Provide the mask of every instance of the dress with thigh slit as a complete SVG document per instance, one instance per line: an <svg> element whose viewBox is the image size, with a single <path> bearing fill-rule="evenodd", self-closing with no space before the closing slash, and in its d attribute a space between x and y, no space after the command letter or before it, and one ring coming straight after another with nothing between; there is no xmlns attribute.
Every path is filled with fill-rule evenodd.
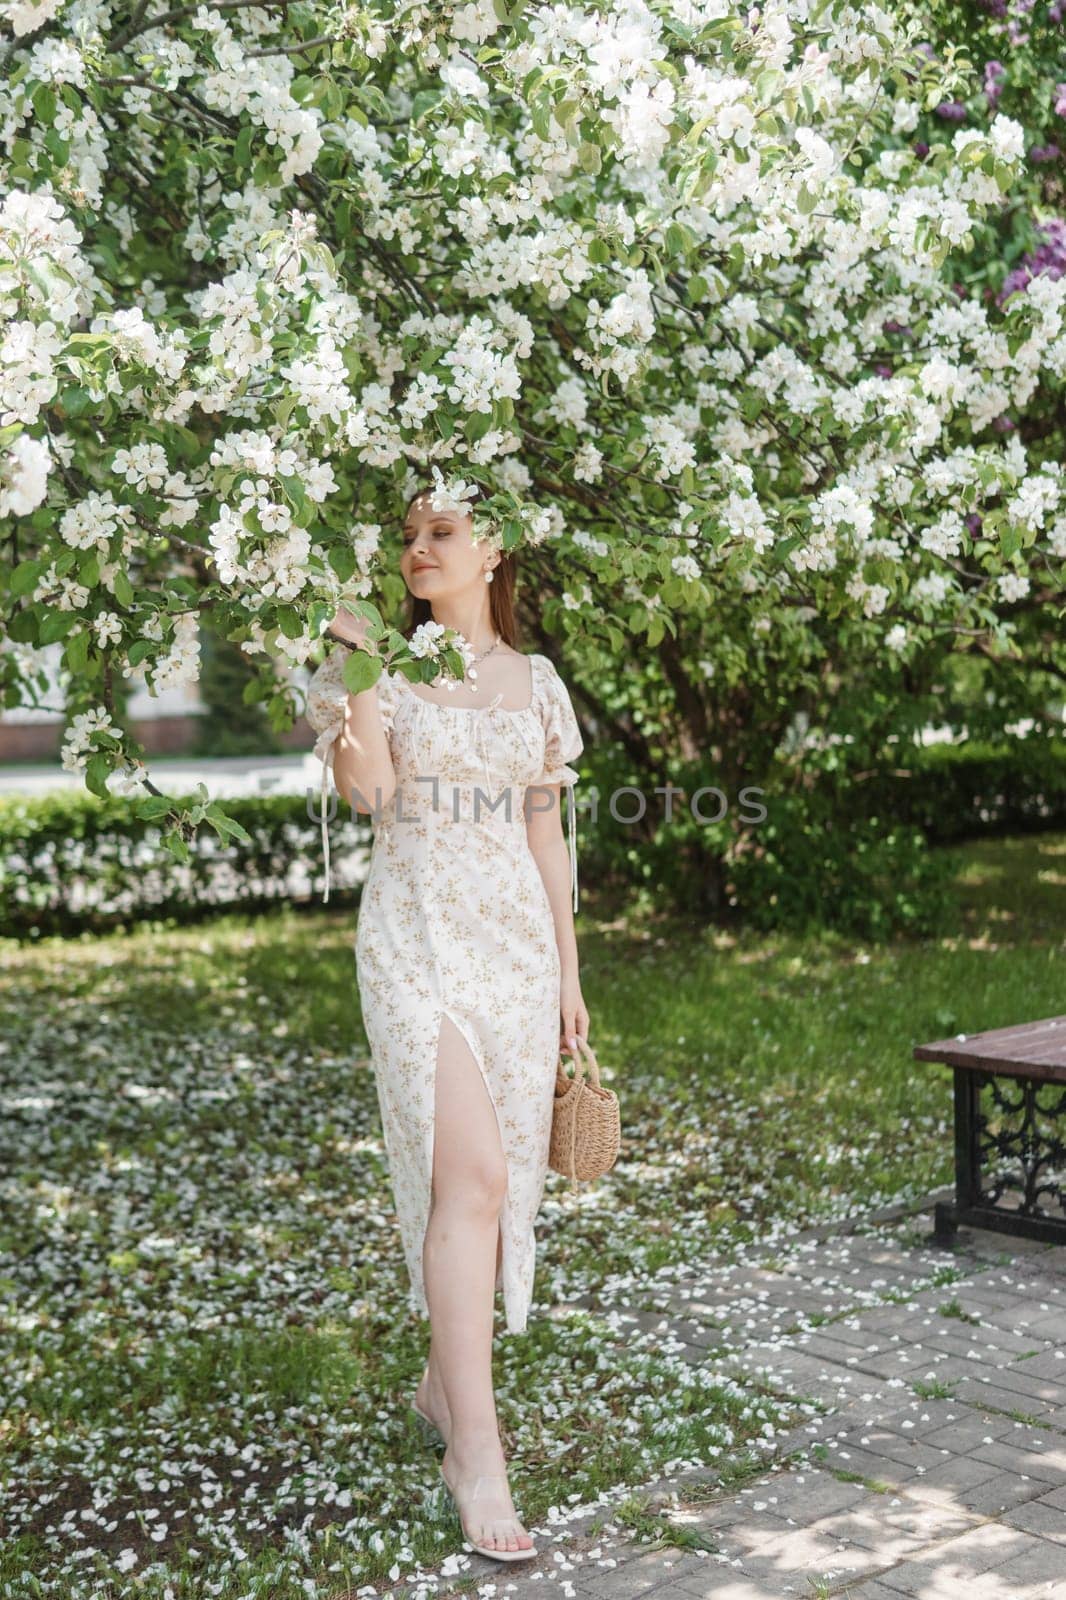
<svg viewBox="0 0 1066 1600"><path fill-rule="evenodd" d="M399 673L383 672L376 691L396 774L396 795L371 815L374 841L359 906L355 946L358 988L376 1083L385 1146L414 1310L427 1316L421 1252L430 1208L436 1061L442 1018L447 1015L466 1041L496 1113L507 1170L507 1191L500 1218L502 1288L507 1332L525 1330L535 1268L535 1220L545 1185L560 1035L560 963L550 902L526 836L526 813L554 802L547 785L566 786L573 909L578 909L572 766L584 747L568 692L549 657L530 654L531 698L522 708L504 708L501 694L483 706L453 705L428 697ZM329 879L326 801L336 739L342 728L347 692L341 674L351 651L338 644L311 678L306 716L318 736L313 750L322 761L322 823L328 900Z"/></svg>

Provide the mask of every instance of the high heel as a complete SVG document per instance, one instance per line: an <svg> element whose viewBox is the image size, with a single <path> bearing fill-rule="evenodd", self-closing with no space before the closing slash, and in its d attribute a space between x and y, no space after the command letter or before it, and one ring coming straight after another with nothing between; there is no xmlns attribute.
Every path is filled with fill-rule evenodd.
<svg viewBox="0 0 1066 1600"><path fill-rule="evenodd" d="M476 1543L463 1522L455 1490L449 1481L442 1461L440 1465L441 1476L459 1512L460 1524L464 1536L476 1552L491 1559L509 1562L531 1558L538 1554L536 1545L516 1550L498 1549ZM473 1491L470 1496L471 1501L477 1498L480 1484L496 1481L508 1482L504 1474L493 1475L480 1475L475 1478Z"/></svg>
<svg viewBox="0 0 1066 1600"><path fill-rule="evenodd" d="M446 1442L446 1437L438 1423L423 1410L416 1400L411 1400L411 1408L421 1420L443 1440Z"/></svg>

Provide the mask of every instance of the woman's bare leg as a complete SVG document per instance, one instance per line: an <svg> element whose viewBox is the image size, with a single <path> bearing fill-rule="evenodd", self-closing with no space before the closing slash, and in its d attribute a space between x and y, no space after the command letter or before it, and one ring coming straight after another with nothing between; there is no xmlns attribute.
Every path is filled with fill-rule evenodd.
<svg viewBox="0 0 1066 1600"><path fill-rule="evenodd" d="M451 1418L438 1360L436 1345L431 1333L427 1363L415 1392L415 1399L420 1407L436 1424L445 1440L449 1437ZM497 1230L496 1275L498 1282L502 1266L502 1234Z"/></svg>
<svg viewBox="0 0 1066 1600"><path fill-rule="evenodd" d="M507 1171L494 1109L466 1040L446 1015L442 1020L437 1054L432 1205L423 1248L424 1281L432 1328L432 1342L451 1421L444 1464L467 1528L480 1544L516 1551L533 1543L516 1517L506 1482L482 1483L478 1497L464 1500L463 1489L475 1478L506 1477L506 1464L499 1435L492 1383L495 1260L499 1260L499 1215L506 1191Z"/></svg>

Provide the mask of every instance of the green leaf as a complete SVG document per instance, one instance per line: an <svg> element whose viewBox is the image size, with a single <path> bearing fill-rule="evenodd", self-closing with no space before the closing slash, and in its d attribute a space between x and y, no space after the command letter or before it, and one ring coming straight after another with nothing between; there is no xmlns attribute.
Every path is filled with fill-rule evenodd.
<svg viewBox="0 0 1066 1600"><path fill-rule="evenodd" d="M436 106L443 97L444 90L421 90L414 96L409 116L410 125L416 125L426 113Z"/></svg>
<svg viewBox="0 0 1066 1600"><path fill-rule="evenodd" d="M534 129L538 136L545 141L551 141L551 108L545 96L541 95L530 106L530 114Z"/></svg>
<svg viewBox="0 0 1066 1600"><path fill-rule="evenodd" d="M358 619L365 619L368 624L367 636L379 640L387 630L383 619L377 607L370 601L361 597L345 602L347 609ZM402 635L397 635L394 642L390 644L389 649L402 649L406 642Z"/></svg>
<svg viewBox="0 0 1066 1600"><path fill-rule="evenodd" d="M31 592L35 586L39 575L42 569L42 564L35 561L28 560L19 563L15 568L10 580L10 590L13 595L22 595Z"/></svg>
<svg viewBox="0 0 1066 1600"><path fill-rule="evenodd" d="M39 634L41 644L53 643L66 637L78 620L73 612L47 612L40 623Z"/></svg>
<svg viewBox="0 0 1066 1600"><path fill-rule="evenodd" d="M490 431L493 422L492 413L472 412L463 420L463 432L468 441L472 443L481 439Z"/></svg>
<svg viewBox="0 0 1066 1600"><path fill-rule="evenodd" d="M49 127L44 137L45 146L56 159L58 163L65 163L69 157L70 145L68 140L64 139L57 129Z"/></svg>
<svg viewBox="0 0 1066 1600"><path fill-rule="evenodd" d="M137 666L140 662L150 655L155 647L154 642L146 639L141 639L133 642L127 652L127 659L131 667Z"/></svg>
<svg viewBox="0 0 1066 1600"><path fill-rule="evenodd" d="M110 758L104 751L98 751L89 757L86 768L85 779L87 786L91 792L102 798L108 797L109 791L106 784L106 780L113 768Z"/></svg>
<svg viewBox="0 0 1066 1600"><path fill-rule="evenodd" d="M32 101L36 118L41 122L49 125L54 121L57 103L55 92L50 85L42 83L33 92Z"/></svg>
<svg viewBox="0 0 1066 1600"><path fill-rule="evenodd" d="M292 476L279 475L279 481L296 511L301 514L307 509L308 499L304 485L299 478Z"/></svg>
<svg viewBox="0 0 1066 1600"><path fill-rule="evenodd" d="M39 642L38 637L36 614L33 610L26 609L17 611L7 619L6 626L8 637L15 642L35 645Z"/></svg>
<svg viewBox="0 0 1066 1600"><path fill-rule="evenodd" d="M292 606L281 606L276 609L278 625L288 639L299 639L304 634L304 626L298 613Z"/></svg>
<svg viewBox="0 0 1066 1600"><path fill-rule="evenodd" d="M220 838L232 837L247 845L252 843L251 837L241 824L228 817L217 816L207 813L205 818L216 830Z"/></svg>
<svg viewBox="0 0 1066 1600"><path fill-rule="evenodd" d="M186 841L176 832L168 832L162 836L161 845L179 861L185 863L189 860L190 852Z"/></svg>
<svg viewBox="0 0 1066 1600"><path fill-rule="evenodd" d="M275 401L272 408L275 419L280 427L284 429L288 427L291 417L297 405L297 399L295 395L289 394L281 397Z"/></svg>
<svg viewBox="0 0 1066 1600"><path fill-rule="evenodd" d="M134 808L136 816L143 820L150 821L155 821L169 813L173 807L174 803L168 796L151 796L137 801Z"/></svg>
<svg viewBox="0 0 1066 1600"><path fill-rule="evenodd" d="M116 600L121 606L128 608L132 606L134 601L134 591L126 574L120 569L115 572L113 583L113 593Z"/></svg>
<svg viewBox="0 0 1066 1600"><path fill-rule="evenodd" d="M79 417L92 408L94 403L91 397L85 389L75 384L62 390L60 397L60 404L63 414L69 417Z"/></svg>
<svg viewBox="0 0 1066 1600"><path fill-rule="evenodd" d="M1000 547L1002 555L1009 560L1021 547L1021 532L1016 524L1006 524L1002 530L1000 538Z"/></svg>
<svg viewBox="0 0 1066 1600"><path fill-rule="evenodd" d="M380 658L372 657L361 651L353 651L344 665L342 679L350 694L358 694L373 686L380 678L384 666Z"/></svg>
<svg viewBox="0 0 1066 1600"><path fill-rule="evenodd" d="M330 549L328 556L329 564L342 582L348 581L354 573L356 566L355 552L348 546L338 545Z"/></svg>
<svg viewBox="0 0 1066 1600"><path fill-rule="evenodd" d="M82 674L87 666L89 639L88 631L83 628L76 633L72 633L67 640L64 651L64 658L68 670L75 674Z"/></svg>

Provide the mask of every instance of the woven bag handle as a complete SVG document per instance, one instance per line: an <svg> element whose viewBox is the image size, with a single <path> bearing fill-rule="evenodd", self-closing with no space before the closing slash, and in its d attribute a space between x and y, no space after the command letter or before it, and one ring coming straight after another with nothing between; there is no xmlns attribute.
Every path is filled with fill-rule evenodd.
<svg viewBox="0 0 1066 1600"><path fill-rule="evenodd" d="M598 1089L600 1085L598 1062L592 1047L580 1034L575 1034L575 1038L578 1045L587 1052L591 1059L589 1067L592 1083ZM570 1056L574 1069L572 1081L581 1082L584 1076L584 1062L580 1054Z"/></svg>
<svg viewBox="0 0 1066 1600"><path fill-rule="evenodd" d="M570 1158L571 1190L577 1190L576 1162L577 1105L575 1105L570 1121ZM591 1057L590 1072L592 1083L596 1089L600 1088L598 1065L595 1054L590 1044L579 1033L574 1037L583 1050ZM569 1082L584 1085L584 1063L580 1054L571 1056L575 1070ZM582 1097L582 1089L578 1089L577 1101L579 1105Z"/></svg>

